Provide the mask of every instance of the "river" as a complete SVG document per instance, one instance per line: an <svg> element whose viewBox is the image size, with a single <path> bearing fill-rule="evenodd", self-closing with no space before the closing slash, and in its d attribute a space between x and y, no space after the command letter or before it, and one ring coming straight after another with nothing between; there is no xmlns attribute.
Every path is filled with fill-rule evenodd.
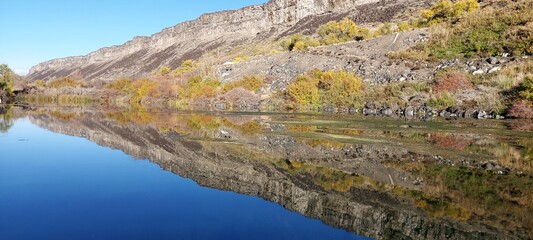
<svg viewBox="0 0 533 240"><path fill-rule="evenodd" d="M533 234L533 125L530 121L508 120L444 120L422 121L347 115L186 112L155 109L102 109L87 107L34 107L30 108L2 107L0 114L0 239L368 239L532 239Z"/></svg>

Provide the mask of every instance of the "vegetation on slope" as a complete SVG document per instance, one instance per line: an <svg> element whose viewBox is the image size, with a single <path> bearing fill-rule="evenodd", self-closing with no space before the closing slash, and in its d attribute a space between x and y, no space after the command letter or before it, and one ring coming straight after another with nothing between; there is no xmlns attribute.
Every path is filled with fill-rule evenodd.
<svg viewBox="0 0 533 240"><path fill-rule="evenodd" d="M243 109L248 104L254 109L311 111L330 109L334 111L361 108L369 103L394 110L411 106L413 97L419 99L417 105L439 110L455 106L523 118L533 117L532 63L530 59L516 61L488 74L474 75L469 69L447 68L437 71L434 77L426 82L411 82L363 85L361 78L345 71L322 71L314 70L295 78L277 92L271 89L272 79L265 80L263 76L244 76L240 79L222 83L211 66L227 60L234 64L248 60L249 56L269 54L277 51L274 45L280 42L273 42L266 45L236 48L226 53L219 59L184 60L176 70L164 65L147 79L121 79L106 85L104 89L92 88L70 78L64 78L46 82L37 80L34 85L48 96L33 97L38 100L85 102L80 95L99 98L108 103L117 103L121 105L158 104L181 108L218 106L219 110ZM439 0L431 8L423 10L418 18L407 19L397 22L375 24L373 29L359 26L353 21L347 18L337 21L331 21L317 28L313 35L296 34L281 40L281 48L291 51L302 51L310 47L362 40L419 27L428 27L432 33L427 41L420 42L418 46L405 51L390 53L389 58L429 61L442 61L452 58L467 59L495 56L524 56L532 54L533 38L533 4L529 1L492 0L483 2L483 7L475 0Z"/></svg>
<svg viewBox="0 0 533 240"><path fill-rule="evenodd" d="M342 71L320 71L316 69L307 74L298 76L287 88L286 95L288 101L290 102L289 107L297 109L305 109L303 110L328 106L349 108L360 104L359 101L360 94L364 87L360 78L350 73Z"/></svg>
<svg viewBox="0 0 533 240"><path fill-rule="evenodd" d="M498 56L507 55L520 56L533 54L533 2L525 0L512 1L508 0L491 0L482 8L478 10L479 4L474 0L460 0L455 2L448 0L439 0L432 8L422 11L421 26L429 26L432 33L429 41L405 52L390 55L397 58L436 59L463 58Z"/></svg>
<svg viewBox="0 0 533 240"><path fill-rule="evenodd" d="M299 33L293 35L281 41L281 45L282 49L290 51L303 51L310 47L323 46L353 41L359 41L372 38L373 37L377 37L395 32L405 31L411 28L410 24L406 22L401 22L397 24L393 23L384 23L378 28L373 31L366 27L359 27L353 20L346 18L339 21L331 21L319 27L316 32L316 36L310 35L312 36L303 35Z"/></svg>
<svg viewBox="0 0 533 240"><path fill-rule="evenodd" d="M13 91L14 81L13 83L14 78L14 74L12 70L5 64L0 64L0 99L9 98L13 96Z"/></svg>

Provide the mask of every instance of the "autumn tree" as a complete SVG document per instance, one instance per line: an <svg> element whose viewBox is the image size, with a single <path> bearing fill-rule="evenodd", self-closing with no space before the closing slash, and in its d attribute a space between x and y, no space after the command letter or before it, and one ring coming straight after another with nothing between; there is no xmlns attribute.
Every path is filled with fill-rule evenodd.
<svg viewBox="0 0 533 240"><path fill-rule="evenodd" d="M7 64L0 64L0 95L12 95L13 93L13 86L14 72L9 68Z"/></svg>

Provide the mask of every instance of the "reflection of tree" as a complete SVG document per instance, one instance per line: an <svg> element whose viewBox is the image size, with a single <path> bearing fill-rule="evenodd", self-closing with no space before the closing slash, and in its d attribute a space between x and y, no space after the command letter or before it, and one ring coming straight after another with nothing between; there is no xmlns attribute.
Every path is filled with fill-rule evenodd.
<svg viewBox="0 0 533 240"><path fill-rule="evenodd" d="M2 107L0 107L0 132L4 133L8 131L13 125L13 113L10 107L6 108Z"/></svg>

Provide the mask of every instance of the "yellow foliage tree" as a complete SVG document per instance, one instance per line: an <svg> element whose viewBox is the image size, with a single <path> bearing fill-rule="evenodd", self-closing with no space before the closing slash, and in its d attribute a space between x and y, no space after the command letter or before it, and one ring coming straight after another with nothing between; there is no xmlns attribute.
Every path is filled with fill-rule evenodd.
<svg viewBox="0 0 533 240"><path fill-rule="evenodd" d="M365 39L365 34L360 31L355 22L347 18L340 21L331 21L323 25L319 28L318 33L321 38L321 43L326 45L331 44L340 43L355 40Z"/></svg>
<svg viewBox="0 0 533 240"><path fill-rule="evenodd" d="M301 51L311 47L319 46L320 42L316 40L311 37L302 35L303 34L295 34L290 37L290 38L286 39L281 42L281 46L285 49L289 51Z"/></svg>
<svg viewBox="0 0 533 240"><path fill-rule="evenodd" d="M343 71L329 71L325 72L314 70L313 74L318 80L318 85L321 91L321 104L328 104L341 107L344 106L349 106L354 104L357 97L363 86L361 79L357 77L353 74Z"/></svg>
<svg viewBox="0 0 533 240"><path fill-rule="evenodd" d="M322 71L314 69L307 74L297 77L297 79L288 86L286 93L290 102L300 108L319 107L325 105L331 105L339 107L349 107L353 106L357 103L357 99L363 88L363 84L360 78L351 73L343 71Z"/></svg>
<svg viewBox="0 0 533 240"><path fill-rule="evenodd" d="M287 87L287 94L292 102L296 103L300 107L312 107L318 105L319 95L317 84L318 84L317 80L306 75L302 75L297 77L297 79Z"/></svg>
<svg viewBox="0 0 533 240"><path fill-rule="evenodd" d="M197 69L199 64L196 61L189 59L187 60L186 60L181 63L180 67L174 70L173 73L177 75L186 73L191 72Z"/></svg>
<svg viewBox="0 0 533 240"><path fill-rule="evenodd" d="M197 99L201 97L214 97L217 93L221 83L219 80L213 79L205 79L200 76L194 76L189 78L187 84L185 88L180 88L179 90L180 100L193 100Z"/></svg>
<svg viewBox="0 0 533 240"><path fill-rule="evenodd" d="M56 79L49 82L48 85L53 88L59 89L60 88L71 87L75 87L82 86L82 82L74 80L74 79L67 77L63 77L65 78Z"/></svg>
<svg viewBox="0 0 533 240"><path fill-rule="evenodd" d="M472 12L479 8L480 6L477 0L458 0L454 2L450 0L438 0L430 9L422 10L422 17L427 23L432 24L444 21L451 19L455 19L469 12Z"/></svg>
<svg viewBox="0 0 533 240"><path fill-rule="evenodd" d="M408 22L403 21L401 22L397 25L398 29L398 31L402 32L410 29L411 27Z"/></svg>
<svg viewBox="0 0 533 240"><path fill-rule="evenodd" d="M106 85L106 88L118 90L124 92L129 92L133 81L127 78L122 78L120 79L119 79Z"/></svg>
<svg viewBox="0 0 533 240"><path fill-rule="evenodd" d="M165 75L169 73L170 71L170 67L166 66L164 66L160 68L159 72L161 75Z"/></svg>
<svg viewBox="0 0 533 240"><path fill-rule="evenodd" d="M13 91L13 85L14 85L13 81L14 75L13 71L9 68L7 64L0 64L0 93L4 90L7 94L11 95Z"/></svg>
<svg viewBox="0 0 533 240"><path fill-rule="evenodd" d="M137 80L132 83L131 86L131 90L130 94L131 100L135 103L140 103L144 97L148 96L153 97L158 97L158 91L157 84L154 82L147 79L140 79L142 80Z"/></svg>
<svg viewBox="0 0 533 240"><path fill-rule="evenodd" d="M243 87L243 88L254 92L260 89L263 85L263 78L255 75L250 75L252 76L246 76L244 77L240 80L224 84L222 88L224 92L227 92L238 87Z"/></svg>

